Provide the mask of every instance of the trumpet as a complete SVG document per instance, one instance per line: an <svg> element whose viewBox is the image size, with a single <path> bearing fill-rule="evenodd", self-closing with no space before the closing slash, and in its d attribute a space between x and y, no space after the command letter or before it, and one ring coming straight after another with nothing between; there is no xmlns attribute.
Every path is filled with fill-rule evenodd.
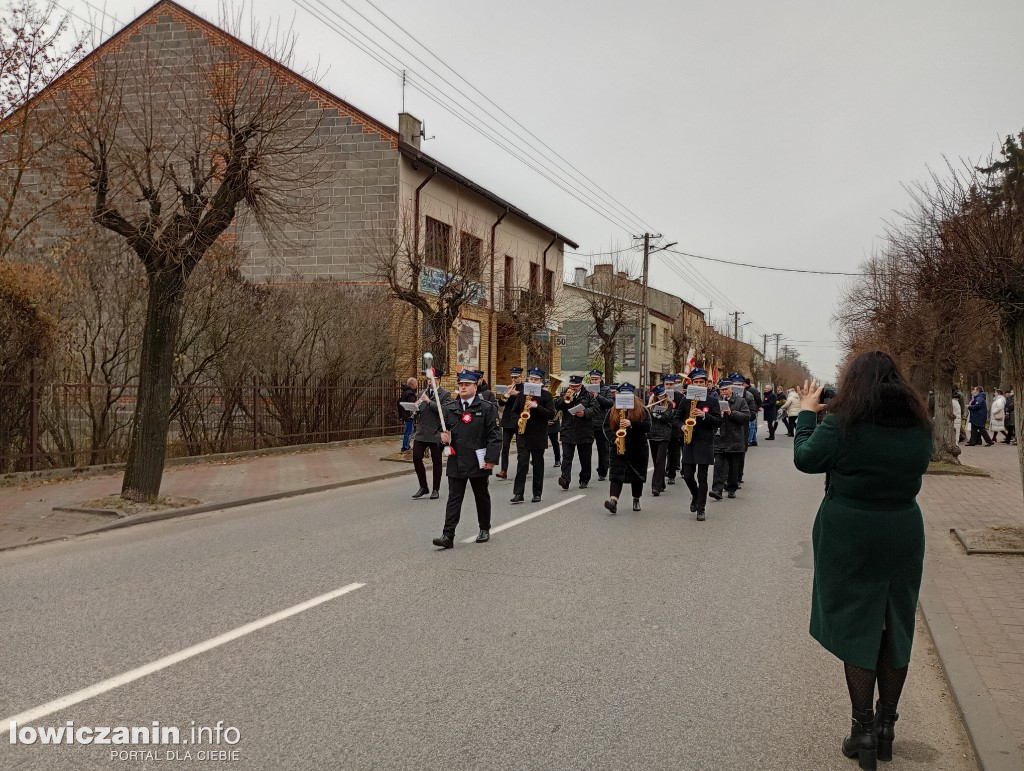
<svg viewBox="0 0 1024 771"><path fill-rule="evenodd" d="M619 422L620 426L615 433L616 438L615 441L616 450L617 454L622 455L626 453L626 438L627 430L620 425L626 416L626 409L620 409Z"/></svg>
<svg viewBox="0 0 1024 771"><path fill-rule="evenodd" d="M693 433L696 423L696 416L702 411L697 407L698 399L692 399L690 405L690 410L684 424L683 434L684 444L691 444Z"/></svg>

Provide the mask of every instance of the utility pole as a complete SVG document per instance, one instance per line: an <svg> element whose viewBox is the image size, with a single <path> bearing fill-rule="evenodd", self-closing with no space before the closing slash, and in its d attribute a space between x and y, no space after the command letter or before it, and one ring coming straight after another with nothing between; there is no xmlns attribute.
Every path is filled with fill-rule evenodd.
<svg viewBox="0 0 1024 771"><path fill-rule="evenodd" d="M734 317L734 339L738 340L738 327L739 329L738 320L739 315L744 315L743 312L736 311L732 314Z"/></svg>
<svg viewBox="0 0 1024 771"><path fill-rule="evenodd" d="M640 363L640 380L639 387L645 389L647 385L648 323L648 292L650 245L651 233L644 233L644 250L642 284L641 342Z"/></svg>
<svg viewBox="0 0 1024 771"><path fill-rule="evenodd" d="M766 332L763 336L763 359L766 360L767 358L767 340L769 336Z"/></svg>
<svg viewBox="0 0 1024 771"><path fill-rule="evenodd" d="M775 339L775 360L777 364L779 355L779 343L782 335L779 332L774 335Z"/></svg>

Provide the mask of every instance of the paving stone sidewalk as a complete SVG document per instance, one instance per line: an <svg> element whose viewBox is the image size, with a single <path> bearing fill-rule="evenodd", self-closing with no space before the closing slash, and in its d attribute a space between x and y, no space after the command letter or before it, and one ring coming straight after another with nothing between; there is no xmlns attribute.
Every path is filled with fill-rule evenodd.
<svg viewBox="0 0 1024 771"><path fill-rule="evenodd" d="M950 532L950 528L981 528L995 526L1024 526L1024 507L1016 446L964 447L961 462L988 470L992 478L959 476L927 476L919 500L925 515L927 542L925 581L931 581L959 638L995 708L1024 758L1024 555L968 555Z"/></svg>
<svg viewBox="0 0 1024 771"><path fill-rule="evenodd" d="M381 457L397 453L400 439L388 438L380 441L341 447L289 451L259 456L214 460L198 460L194 463L170 466L165 470L161 491L163 496L199 499L203 503L225 502L413 469L411 464L381 462ZM73 507L120 491L122 473L118 471L81 478L44 482L34 481L15 486L0 486L0 549L73 535L112 522L112 517L82 513L54 512L54 507Z"/></svg>

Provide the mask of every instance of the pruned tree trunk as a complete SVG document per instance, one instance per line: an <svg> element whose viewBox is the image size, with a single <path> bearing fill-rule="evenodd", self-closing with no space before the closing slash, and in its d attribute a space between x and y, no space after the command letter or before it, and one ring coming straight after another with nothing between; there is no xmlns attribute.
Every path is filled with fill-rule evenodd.
<svg viewBox="0 0 1024 771"><path fill-rule="evenodd" d="M1006 344L1006 362L1015 397L1022 392L1024 385L1024 313L1004 319L1002 324L1003 330L1003 338ZM1022 488L1024 488L1024 444L1018 436L1018 449L1019 469L1022 480Z"/></svg>
<svg viewBox="0 0 1024 771"><path fill-rule="evenodd" d="M159 493L167 447L170 419L169 407L171 399L174 352L178 326L180 321L185 281L181 271L150 271L148 299L141 354L139 383L136 407L133 419L128 459L122 487L122 497L129 500L150 502L155 500Z"/></svg>
<svg viewBox="0 0 1024 771"><path fill-rule="evenodd" d="M933 449L932 462L959 464L959 457L961 450L958 443L959 429L953 426L952 396L953 374L941 367L936 367L933 389L934 393L934 416L932 428L933 440Z"/></svg>

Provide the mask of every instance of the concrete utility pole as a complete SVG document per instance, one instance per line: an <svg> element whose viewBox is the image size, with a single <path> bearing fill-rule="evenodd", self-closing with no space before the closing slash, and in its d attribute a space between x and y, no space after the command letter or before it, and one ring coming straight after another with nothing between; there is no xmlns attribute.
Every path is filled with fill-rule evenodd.
<svg viewBox="0 0 1024 771"><path fill-rule="evenodd" d="M644 249L642 283L641 339L640 364L640 379L639 388L646 388L647 383L648 319L648 292L650 245L651 233L644 233Z"/></svg>
<svg viewBox="0 0 1024 771"><path fill-rule="evenodd" d="M744 313L742 312L737 311L732 314L734 317L734 339L738 340L738 330L739 326L738 323L738 319L739 315L744 315Z"/></svg>
<svg viewBox="0 0 1024 771"><path fill-rule="evenodd" d="M779 355L779 343L782 335L779 332L774 335L775 339L775 360L777 364Z"/></svg>

